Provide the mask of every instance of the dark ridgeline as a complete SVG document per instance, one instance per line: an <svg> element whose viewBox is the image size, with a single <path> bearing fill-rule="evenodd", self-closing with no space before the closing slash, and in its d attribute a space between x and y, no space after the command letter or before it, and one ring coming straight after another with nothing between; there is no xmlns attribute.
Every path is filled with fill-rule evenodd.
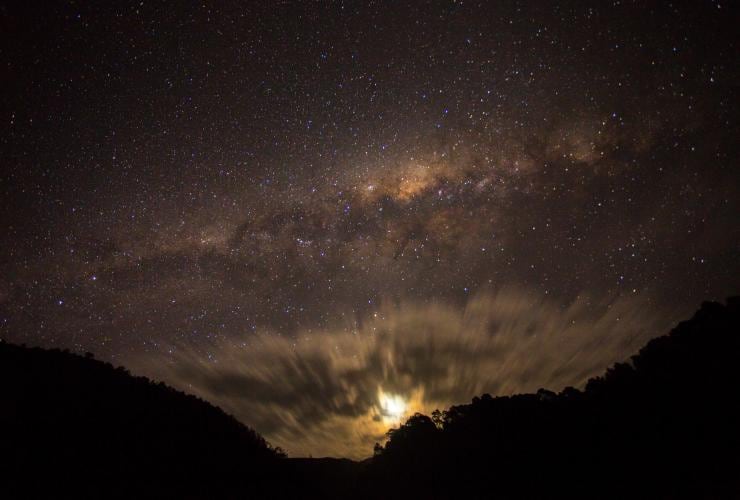
<svg viewBox="0 0 740 500"><path fill-rule="evenodd" d="M392 430L385 447L377 447L366 485L378 485L368 496L446 498L740 498L740 297L729 299L727 305L706 302L691 320L680 323L669 335L652 340L627 363L618 363L602 376L589 380L584 391L568 388L557 394L543 389L534 394L492 398L488 394L430 417L415 414L400 429Z"/></svg>
<svg viewBox="0 0 740 500"><path fill-rule="evenodd" d="M391 433L385 446L377 446L374 458L361 463L335 459L282 459L262 438L210 404L100 362L67 353L0 344L1 438L4 465L0 472L0 497L31 496L40 492L62 497L339 498L740 498L740 298L733 298L725 305L706 302L691 320L679 324L669 335L652 340L627 363L616 364L601 377L590 380L583 392L569 387L558 394L548 391L509 397L483 396L430 417L417 414Z"/></svg>
<svg viewBox="0 0 740 500"><path fill-rule="evenodd" d="M212 497L263 495L275 462L283 455L271 447L262 437L213 405L142 377L133 377L125 369L64 351L21 347L0 342L0 451L3 463L0 469L0 498L33 497L51 498Z"/></svg>

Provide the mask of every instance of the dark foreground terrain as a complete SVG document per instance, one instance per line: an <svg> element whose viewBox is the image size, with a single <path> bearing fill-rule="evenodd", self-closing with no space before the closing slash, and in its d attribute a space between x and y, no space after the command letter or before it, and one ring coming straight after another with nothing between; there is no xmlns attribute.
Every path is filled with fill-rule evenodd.
<svg viewBox="0 0 740 500"><path fill-rule="evenodd" d="M210 404L96 360L56 350L45 350L0 343L0 497L157 498L714 498L740 498L740 299L732 298L725 304L705 303L693 318L678 325L670 334L650 341L637 355L589 381L584 390L568 388L557 394L546 390L509 397L482 396L431 416L414 415L401 427L390 432L387 444L376 448L374 458L360 463L338 459L289 459L248 428Z"/></svg>

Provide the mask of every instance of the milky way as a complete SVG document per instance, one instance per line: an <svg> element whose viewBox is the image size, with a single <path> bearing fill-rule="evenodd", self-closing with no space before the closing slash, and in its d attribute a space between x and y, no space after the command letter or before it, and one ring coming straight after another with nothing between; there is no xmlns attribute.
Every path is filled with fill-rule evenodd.
<svg viewBox="0 0 740 500"><path fill-rule="evenodd" d="M2 8L1 176L0 337L13 342L85 351L214 401L291 453L367 457L390 423L379 394L399 395L412 413L461 403L482 392L500 394L576 385L629 354L705 301L736 293L740 266L736 10L722 1L679 4L485 2L329 3L226 2L170 5L144 1L119 6L63 4Z"/></svg>

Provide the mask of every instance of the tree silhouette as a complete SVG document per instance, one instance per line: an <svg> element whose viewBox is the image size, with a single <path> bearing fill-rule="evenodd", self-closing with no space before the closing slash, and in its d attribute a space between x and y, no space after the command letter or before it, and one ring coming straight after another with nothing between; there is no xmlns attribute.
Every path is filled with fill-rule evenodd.
<svg viewBox="0 0 740 500"><path fill-rule="evenodd" d="M726 305L706 302L691 320L679 324L669 335L652 340L627 362L615 364L601 376L589 380L583 392L568 386L558 394L541 388L537 393L495 398L488 395L473 398L471 404L454 406L443 412L434 411L431 420L417 414L389 434L386 445L377 447L369 475L387 497L403 497L410 494L443 498L597 497L602 498L740 498L740 425L740 371L736 362L740 357L740 298L730 298ZM377 488L365 497L378 497Z"/></svg>
<svg viewBox="0 0 740 500"><path fill-rule="evenodd" d="M569 386L558 393L543 389L534 393L495 398L485 393L464 404L433 412L431 418L417 413L388 433L386 445L376 444L373 458L359 463L338 459L286 459L254 432L210 404L96 360L56 350L31 349L0 342L0 440L4 465L0 470L0 498L55 497L344 498L740 498L740 368L740 298L730 298L725 305L706 302L691 320L680 323L669 335L652 340L627 362L615 364L580 390Z"/></svg>
<svg viewBox="0 0 740 500"><path fill-rule="evenodd" d="M59 496L130 497L143 494L169 496L223 496L236 491L264 492L267 488L265 477L283 455L280 449L274 449L259 435L219 409L203 401L142 377L132 377L126 369L97 361L88 353L84 357L57 350L31 349L0 342L0 438L4 459L0 492L2 498Z"/></svg>

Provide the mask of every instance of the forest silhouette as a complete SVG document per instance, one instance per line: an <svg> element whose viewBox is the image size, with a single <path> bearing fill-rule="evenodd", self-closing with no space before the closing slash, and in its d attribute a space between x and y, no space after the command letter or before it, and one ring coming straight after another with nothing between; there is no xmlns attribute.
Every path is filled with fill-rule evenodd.
<svg viewBox="0 0 740 500"><path fill-rule="evenodd" d="M667 335L653 339L633 357L608 369L604 375L589 380L583 390L570 387L557 393L542 389L536 393L494 398L487 394L428 416L417 414L389 433L385 445L377 444L373 457L360 463L342 459L288 458L253 431L209 403L84 355L0 343L0 440L4 462L0 474L0 498L40 497L111 498L582 498L740 498L740 296L723 303L706 302L690 320L682 322Z"/></svg>

